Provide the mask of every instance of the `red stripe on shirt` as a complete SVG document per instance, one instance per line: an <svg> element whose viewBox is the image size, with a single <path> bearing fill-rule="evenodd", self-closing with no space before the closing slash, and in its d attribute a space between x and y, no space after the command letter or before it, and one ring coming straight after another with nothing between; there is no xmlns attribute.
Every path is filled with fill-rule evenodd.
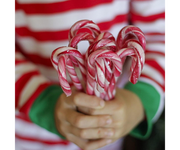
<svg viewBox="0 0 180 150"><path fill-rule="evenodd" d="M69 29L68 30L58 31L41 31L35 32L37 31L32 31L26 27L21 27L14 29L16 30L16 34L20 35L18 36L28 37L30 36L34 38L39 41L55 41L66 40L68 39L68 35Z"/></svg>
<svg viewBox="0 0 180 150"><path fill-rule="evenodd" d="M165 12L160 13L158 14L147 16L138 15L138 14L131 12L132 18L132 22L140 21L144 22L148 22L155 21L158 19L165 19Z"/></svg>
<svg viewBox="0 0 180 150"><path fill-rule="evenodd" d="M126 14L119 14L121 15L117 15L116 18L115 16L113 20L105 22L100 23L96 24L100 27L100 30L105 31L105 30L109 30L112 26L118 23L122 23L127 21L127 19L128 15ZM120 27L119 32L121 29Z"/></svg>
<svg viewBox="0 0 180 150"><path fill-rule="evenodd" d="M50 58L46 58L39 55L33 54L26 54L26 57L30 59L30 61L34 62L33 63L45 66L49 67L53 67L52 62L51 64Z"/></svg>
<svg viewBox="0 0 180 150"><path fill-rule="evenodd" d="M158 43L165 44L165 40L158 40L154 38L155 39L152 38L150 39L148 39L148 43Z"/></svg>
<svg viewBox="0 0 180 150"><path fill-rule="evenodd" d="M27 73L26 73L21 76L16 82L12 84L12 108L16 108L18 105L20 95L24 87L30 79L34 76L39 74L39 72L37 71L32 71Z"/></svg>
<svg viewBox="0 0 180 150"><path fill-rule="evenodd" d="M38 142L49 145L54 145L58 144L63 145L68 145L70 142L66 140L53 141L41 139L29 137L25 137L20 135L16 133L15 136L16 138L27 141L32 142Z"/></svg>
<svg viewBox="0 0 180 150"><path fill-rule="evenodd" d="M142 77L149 79L154 82L158 85L159 85L160 88L164 91L165 91L165 86L162 85L158 82L152 78L142 73L141 76Z"/></svg>
<svg viewBox="0 0 180 150"><path fill-rule="evenodd" d="M101 4L107 4L112 2L114 0L81 0L75 1L77 0L74 0L70 1L57 2L51 3L35 3L21 4L17 2L16 3L16 10L21 9L27 14L47 14L62 13L68 11L70 11L78 9L86 9L97 6Z"/></svg>
<svg viewBox="0 0 180 150"><path fill-rule="evenodd" d="M27 63L27 60L12 60L12 64L13 66L24 63Z"/></svg>
<svg viewBox="0 0 180 150"><path fill-rule="evenodd" d="M165 33L155 32L146 32L145 35L164 35L165 37Z"/></svg>
<svg viewBox="0 0 180 150"><path fill-rule="evenodd" d="M66 40L68 39L68 35L69 29L68 30L54 31L32 31L27 27L17 27L15 30L17 35L18 34L19 36L28 37L26 36L31 36L37 40L40 41L55 41ZM121 23L126 21L127 19L127 15L125 14L121 15L118 15L111 20L106 22L102 22L97 24L103 32L104 31L109 30L112 26L118 23Z"/></svg>
<svg viewBox="0 0 180 150"><path fill-rule="evenodd" d="M21 113L20 114L16 114L15 117L16 118L17 118L26 122L31 123L29 124L34 124L27 116Z"/></svg>
<svg viewBox="0 0 180 150"><path fill-rule="evenodd" d="M165 56L165 53L159 50L152 50L154 51L147 49L146 50L145 54L149 53L153 54L157 55L155 54L161 54L159 55Z"/></svg>
<svg viewBox="0 0 180 150"><path fill-rule="evenodd" d="M146 60L145 63L150 66L157 70L163 77L164 81L165 79L165 70L154 60Z"/></svg>
<svg viewBox="0 0 180 150"><path fill-rule="evenodd" d="M154 51L150 50L147 49L145 52L145 54L152 54L156 56L156 54L158 54L164 56L165 56L165 53L158 51L156 51L152 50Z"/></svg>
<svg viewBox="0 0 180 150"><path fill-rule="evenodd" d="M32 105L35 100L44 89L51 85L51 83L44 83L40 85L39 86L36 90L29 98L27 101L19 110L21 112L28 116L29 116L29 112Z"/></svg>

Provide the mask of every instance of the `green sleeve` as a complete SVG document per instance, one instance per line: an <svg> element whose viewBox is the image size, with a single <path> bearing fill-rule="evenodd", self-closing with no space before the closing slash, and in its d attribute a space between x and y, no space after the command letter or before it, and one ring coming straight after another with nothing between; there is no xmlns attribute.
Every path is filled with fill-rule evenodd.
<svg viewBox="0 0 180 150"><path fill-rule="evenodd" d="M61 135L60 135L56 128L55 123L54 112L56 103L59 97L63 92L60 86L56 85L52 85L48 87L37 97L37 98L34 102L30 110L29 115L30 118L32 122L42 127L53 133L57 134L59 136L63 139L66 139Z"/></svg>
<svg viewBox="0 0 180 150"><path fill-rule="evenodd" d="M145 111L146 119L147 120L145 120L139 124L136 128L132 130L130 134L135 137L136 137L140 139L146 139L149 137L152 130L153 123L152 122L153 117L154 117L158 110L160 103L160 95L155 88L151 85L144 82L139 81L138 83L134 84L133 84L129 82L126 84L124 88L133 92L139 97L141 101Z"/></svg>

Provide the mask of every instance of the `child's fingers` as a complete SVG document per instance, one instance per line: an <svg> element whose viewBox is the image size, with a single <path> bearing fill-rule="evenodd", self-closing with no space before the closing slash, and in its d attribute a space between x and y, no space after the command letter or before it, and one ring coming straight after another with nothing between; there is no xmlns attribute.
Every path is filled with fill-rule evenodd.
<svg viewBox="0 0 180 150"><path fill-rule="evenodd" d="M79 113L71 109L66 109L68 110L64 113L68 114L65 116L67 121L72 125L78 128L91 128L102 127L108 125L112 123L112 119L111 116L107 115L92 116L81 114L83 113Z"/></svg>
<svg viewBox="0 0 180 150"><path fill-rule="evenodd" d="M74 95L74 100L73 98L74 103L76 106L80 106L89 108L93 108L98 109L103 108L105 104L104 100L102 100L102 99L98 97L85 94L86 93L79 93L81 92L77 93Z"/></svg>
<svg viewBox="0 0 180 150"><path fill-rule="evenodd" d="M85 147L87 142L88 142L88 140L82 139L72 134L67 134L67 137L66 135L67 140L75 144L82 149L85 150L84 147Z"/></svg>
<svg viewBox="0 0 180 150"><path fill-rule="evenodd" d="M88 143L86 145L85 149L82 150L95 150L99 148L103 147L111 143L112 143L112 139L100 139L98 140L88 141Z"/></svg>
<svg viewBox="0 0 180 150"><path fill-rule="evenodd" d="M75 92L70 96L68 97L64 94L61 95L61 99L66 103L71 106L76 107L74 106L79 107L77 106L82 107L97 109L102 109L105 105L104 99L103 101L101 98L94 96L88 95L84 93L79 92Z"/></svg>
<svg viewBox="0 0 180 150"><path fill-rule="evenodd" d="M114 129L112 128L98 128L84 129L80 129L72 126L68 126L69 129L68 129L70 133L74 134L75 136L85 139L96 139L105 138L109 138L114 137L112 136L116 133L114 133Z"/></svg>
<svg viewBox="0 0 180 150"><path fill-rule="evenodd" d="M67 139L75 144L81 148L81 149L86 150L95 150L104 146L111 143L113 141L110 139L102 139L94 140L88 141L90 140L84 140L78 137L73 135L74 134L68 134Z"/></svg>
<svg viewBox="0 0 180 150"><path fill-rule="evenodd" d="M108 115L106 114L112 115L123 108L124 104L123 105L123 101L117 100L115 99L111 101L106 101L105 104L105 106L101 109L86 108L84 107L78 107L78 110L83 113L89 115Z"/></svg>

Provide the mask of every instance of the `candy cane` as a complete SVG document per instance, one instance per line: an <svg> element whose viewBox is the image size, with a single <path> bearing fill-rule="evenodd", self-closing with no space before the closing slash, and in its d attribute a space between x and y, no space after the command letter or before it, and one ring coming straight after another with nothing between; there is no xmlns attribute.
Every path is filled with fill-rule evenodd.
<svg viewBox="0 0 180 150"><path fill-rule="evenodd" d="M86 55L86 60L90 54L94 51L102 47L105 47L110 50L115 51L117 50L115 42L115 38L114 37L111 33L107 32L102 32L104 33L99 34L92 45L91 44L87 51L85 55Z"/></svg>
<svg viewBox="0 0 180 150"><path fill-rule="evenodd" d="M129 39L135 39L139 41L143 49L145 50L146 44L146 42L144 34L138 27L132 25L128 25L121 29L117 37L117 43L116 41L118 49L122 48L125 42Z"/></svg>
<svg viewBox="0 0 180 150"><path fill-rule="evenodd" d="M130 56L132 58L132 62L130 70L131 74L129 79L134 85L137 81L137 80L141 73L144 63L144 54L146 43L144 35L142 31L138 28L132 25L124 27L119 33L116 41L112 34L109 32L101 32L99 28L93 21L87 20L80 20L73 25L70 29L68 35L69 43L68 47L61 47L53 51L51 58L52 63L55 68L58 72L58 75L61 87L67 96L71 95L71 91L70 86L67 80L66 73L66 69L73 83L77 89L81 90L82 86L79 80L75 71L74 66L78 66L85 81L87 76L86 90L87 94L95 95L104 99L107 100L113 99L115 95L115 86L117 79L122 73L122 67L125 61L126 57ZM87 40L90 45L85 54L85 59L77 49L78 43L83 40ZM87 32L78 32L81 28L85 28L90 29L91 33ZM85 67L87 67L87 73Z"/></svg>
<svg viewBox="0 0 180 150"><path fill-rule="evenodd" d="M70 60L69 56L74 57L78 63L78 66L85 81L86 79L86 70L84 65L84 61L83 57L80 52L76 49L71 47L67 47L63 46L65 47L60 47L56 49L52 52L51 59L51 61L54 67L58 72L59 81L62 88L64 92L67 96L70 96L71 94L71 89L69 84L67 80L66 73L66 68L68 72L74 85L75 85L77 89L81 90L82 88L82 86L78 78L73 65L73 61Z"/></svg>
<svg viewBox="0 0 180 150"><path fill-rule="evenodd" d="M105 74L108 74L110 77L112 73L109 68L110 68L111 63L108 59L104 58L105 59L96 60L99 62L96 65L97 70L101 71L101 73L105 75L102 75L97 77L97 75L95 76L97 81L95 84L98 84L94 86L94 90L96 93L96 95L100 95L101 92L102 94L104 90L104 94L102 95L106 95L106 90L110 82L110 78L109 80L107 80ZM116 45L114 40L112 40L112 38L114 39L111 33L105 32L107 34L102 33L98 36L96 40L99 39L99 40L93 43L88 49L85 55L86 60L87 60L90 54L95 51L102 47L107 47L105 48L114 51L116 50ZM107 38L105 39L100 39L102 38ZM99 82L98 80L101 78L101 79ZM99 94L97 93L100 92ZM111 73L109 74L107 73ZM104 76L105 78L103 78Z"/></svg>
<svg viewBox="0 0 180 150"><path fill-rule="evenodd" d="M131 71L131 75L129 80L134 84L136 83L143 67L144 61L144 53L146 45L146 42L145 37L143 33L138 27L132 25L126 26L123 28L122 28L118 35L116 43L117 44L117 48L119 49L117 53L122 61L123 65L127 56L131 56L132 58L132 62L130 70ZM112 96L110 97L106 97L106 99L111 99L114 97L115 89L115 84L118 78L113 75L111 78L111 81L108 88L108 96ZM139 61L141 64L138 65ZM112 95L110 94L111 92L112 94ZM122 55L121 53L122 51ZM136 51L136 55L135 53Z"/></svg>
<svg viewBox="0 0 180 150"><path fill-rule="evenodd" d="M146 44L146 42L144 34L138 27L131 25L127 26L124 26L126 27L122 28L118 35L116 43L117 43L118 50L119 49L124 48L128 48L132 47L136 53L136 57L135 58L131 57L133 58L131 67L131 71L132 73L130 77L130 81L134 84L136 83L139 76L143 67L144 61L144 55ZM123 63L128 55L123 57L119 55L121 58ZM136 61L140 63L139 65L135 65L136 63ZM125 50L126 53L128 53L128 50ZM135 69L135 67L139 68L140 69ZM137 71L137 73L134 72Z"/></svg>
<svg viewBox="0 0 180 150"><path fill-rule="evenodd" d="M114 37L111 33L106 31L107 32L101 32L101 34L99 34L95 40L95 42L98 41L100 41L92 48L97 49L100 47L104 47L105 46L106 48L115 52L117 50L115 42L115 38ZM105 97L103 98L107 97L105 93L107 93L107 90L109 86L112 75L112 65L111 61L107 60L109 59L104 58L105 74L105 79L104 94ZM99 87L99 86L100 85L96 86ZM98 85L98 82L97 83Z"/></svg>
<svg viewBox="0 0 180 150"><path fill-rule="evenodd" d="M115 51L116 51L116 46L115 42L110 39L103 39L99 40L90 45L85 55L86 56L86 60L90 54L94 51L100 48L101 47L105 47L110 50Z"/></svg>
<svg viewBox="0 0 180 150"><path fill-rule="evenodd" d="M87 83L86 92L91 95L92 95L97 93L94 93L93 88L95 84L96 80L96 72L97 74L97 79L99 83L99 85L102 85L102 89L104 87L103 83L104 83L103 79L106 77L104 77L105 75L104 71L101 67L102 65L102 61L99 60L106 58L111 60L114 66L114 70L113 70L116 76L119 76L122 70L122 64L120 59L117 54L110 50L106 49L106 47L103 47L91 53L88 58L87 63ZM98 70L96 66L98 66L99 70ZM97 96L99 96L98 94ZM97 61L98 60L100 61Z"/></svg>
<svg viewBox="0 0 180 150"><path fill-rule="evenodd" d="M92 35L95 39L101 32L98 26L99 25L96 25L93 21L87 20L81 20L77 22L73 25L72 26L69 31L68 37L69 39L69 41L77 34L78 30L82 28L86 28L90 30L91 30L92 34Z"/></svg>
<svg viewBox="0 0 180 150"><path fill-rule="evenodd" d="M95 42L100 40L103 39L110 39L110 40L115 42L115 39L113 35L109 32L105 31L106 32L102 32L96 37Z"/></svg>
<svg viewBox="0 0 180 150"><path fill-rule="evenodd" d="M87 40L88 41L90 45L94 42L94 40L101 32L98 26L99 25L96 25L93 21L87 20L81 20L79 21L72 25L72 26L69 31L68 35L69 43L69 47L72 47L77 48L77 44L81 41L83 40ZM83 28L86 28L90 30L91 32L91 34L87 32L83 33L78 33L79 30ZM70 56L70 57L75 65L76 64L77 64L75 59L74 58Z"/></svg>
<svg viewBox="0 0 180 150"><path fill-rule="evenodd" d="M69 45L67 46L72 47L78 49L78 47L77 46L80 41L87 40L88 41L90 45L94 42L95 38L89 33L85 32L86 33L80 33L76 35L73 37L72 38L69 42ZM78 64L75 58L70 56L70 57L73 62L73 65L74 63L77 67L78 65Z"/></svg>
<svg viewBox="0 0 180 150"><path fill-rule="evenodd" d="M131 73L129 80L134 84L136 83L140 75L143 68L143 67L145 60L145 55L144 50L139 42L135 40L128 40L124 45L124 47L128 47L126 48L121 49L115 53L117 53L117 54L121 59L125 57L130 56L132 59L132 64L130 69Z"/></svg>
<svg viewBox="0 0 180 150"><path fill-rule="evenodd" d="M145 59L144 50L141 46L141 44L136 40L128 40L124 45L125 48L123 48L117 51L116 53L122 61L123 60L128 56L130 56L132 59L131 67L130 70L131 74L128 80L134 84L136 83L141 73L144 63ZM108 100L114 98L115 94L115 84L117 80L118 79L114 76L112 76L110 86L109 84L108 92L108 96L110 96L105 98ZM123 64L123 61L122 62Z"/></svg>
<svg viewBox="0 0 180 150"><path fill-rule="evenodd" d="M69 41L69 45L68 46L70 47L77 48L77 44L81 41L83 40L87 40L88 41L90 45L94 42L95 38L89 33L85 32L86 33L80 33L76 35Z"/></svg>

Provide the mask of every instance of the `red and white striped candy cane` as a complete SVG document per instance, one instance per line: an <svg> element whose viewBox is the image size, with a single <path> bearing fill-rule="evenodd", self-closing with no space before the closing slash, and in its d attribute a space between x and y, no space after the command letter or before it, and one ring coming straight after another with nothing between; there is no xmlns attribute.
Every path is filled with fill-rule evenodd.
<svg viewBox="0 0 180 150"><path fill-rule="evenodd" d="M69 31L68 36L69 40L69 44L68 46L72 47L77 48L77 44L81 41L83 40L87 40L88 41L90 45L94 42L95 39L101 32L97 24L96 25L93 21L89 20L81 20L72 25ZM90 33L86 32L82 33L83 32L78 33L79 30L83 28L86 28L90 30L92 32ZM72 57L70 55L70 57L72 60L74 64L76 64L76 60Z"/></svg>
<svg viewBox="0 0 180 150"><path fill-rule="evenodd" d="M100 40L103 39L109 39L115 42L115 39L113 35L109 32L105 31L106 32L102 32L96 37L95 42Z"/></svg>
<svg viewBox="0 0 180 150"><path fill-rule="evenodd" d="M90 45L94 42L95 39L90 33L86 32L84 33L80 33L76 35L73 37L72 38L69 42L69 46L68 44L69 47L77 48L77 44L81 41L86 40L88 41Z"/></svg>
<svg viewBox="0 0 180 150"><path fill-rule="evenodd" d="M129 39L135 39L139 41L140 43L140 44L145 51L146 43L146 42L144 34L138 27L132 25L128 25L121 29L117 37L117 43L116 41L118 49L121 49L126 41Z"/></svg>
<svg viewBox="0 0 180 150"><path fill-rule="evenodd" d="M114 37L111 33L106 31L107 32L101 32L103 33L99 34L95 40L95 42L99 40L102 41L98 43L97 47L93 47L96 49L99 49L97 48L105 46L109 49L115 52L117 50L115 42L115 38ZM112 74L112 66L113 66L111 62L110 60L109 62L109 60L105 58L104 60L105 68L105 82L104 93L107 93L107 90L109 86L111 80ZM107 98L107 94L103 94L105 95L104 99L108 100L110 98ZM107 38L108 39L110 40L108 42ZM103 43L105 44L100 44ZM106 40L104 40L105 38ZM97 83L98 85L98 82Z"/></svg>
<svg viewBox="0 0 180 150"><path fill-rule="evenodd" d="M101 93L105 92L104 93L105 96L106 90L110 82L110 78L110 77L112 73L110 68L111 64L111 61L108 59L104 58L104 59L97 60L98 63L96 65L97 70L102 71L102 73L105 75L103 76L101 76L101 80L103 80L103 82L102 84L96 76L96 81L97 81L95 86L96 88L97 86L97 91L95 87L94 89L96 92L96 95L99 95L99 94L97 94L99 90L100 93ZM111 38L113 38L112 34L107 34L101 33L98 37L100 36L99 40L95 42L91 45L90 46L87 51L85 55L86 55L86 60L87 60L90 54L95 51L102 47L106 47L106 49L114 51L116 51L116 45L114 40L111 40ZM106 77L106 74L108 74L109 78L107 78ZM109 35L105 37L104 35ZM101 38L105 38L106 39L101 39ZM105 76L105 78L103 78L104 76ZM102 65L97 65L100 64ZM106 33L108 33L107 31ZM109 36L109 40L108 38ZM108 81L107 79L108 79L109 79ZM104 86L105 83L105 87ZM105 82L104 81L105 79Z"/></svg>
<svg viewBox="0 0 180 150"><path fill-rule="evenodd" d="M105 79L105 73L101 66L103 66L104 62L103 58L110 59L108 60L112 61L112 62L114 66L113 70L116 76L119 76L122 70L122 64L120 59L118 55L112 51L107 49L105 48L107 47L103 47L95 51L90 54L87 60L87 81L86 92L91 95L95 94L95 95L100 97L100 95L94 92L94 87L96 82L98 82L102 87L102 88L104 87ZM96 73L97 75L97 80L96 77ZM103 61L101 61L102 59ZM95 88L97 88L96 86Z"/></svg>
<svg viewBox="0 0 180 150"><path fill-rule="evenodd" d="M131 25L127 26L125 26L125 27L121 29L118 35L116 43L117 44L117 48L119 49L117 53L118 54L122 61L122 63L123 65L127 56L131 56L133 58L131 68L131 72L130 81L134 84L137 82L138 78L140 75L144 62L144 53L146 45L146 42L145 37L143 33L138 27ZM111 96L113 97L111 97L105 98L107 99L111 99L114 97L115 91L115 83L116 83L118 78L113 75L111 79L110 85L109 85L108 89L108 93L113 93ZM138 62L141 62L141 65L138 65ZM122 54L124 54L124 57L123 55L119 55L122 52ZM110 94L108 94L109 97ZM135 53L136 51L136 55Z"/></svg>
<svg viewBox="0 0 180 150"><path fill-rule="evenodd" d="M71 89L66 76L66 70L67 70L73 83L76 87L76 88L81 90L82 86L79 80L75 71L74 66L78 66L85 81L87 76L86 90L87 94L95 95L104 99L107 100L114 98L115 94L115 85L118 78L122 72L122 67L124 63L127 56L131 56L132 60L130 81L135 84L140 74L144 64L144 52L146 44L145 38L143 32L138 28L132 25L124 27L119 33L116 42L112 34L108 32L101 32L98 26L93 21L89 20L81 20L77 22L70 28L68 36L69 40L69 47L61 47L53 51L51 58L53 65L58 72L60 84L63 90L67 96L71 95ZM84 58L81 54L77 49L77 45L81 40L85 40L89 41L90 46L88 48ZM81 28L87 28L92 32L78 32ZM87 73L85 67L87 67Z"/></svg>
<svg viewBox="0 0 180 150"><path fill-rule="evenodd" d="M130 39L132 40L127 40L124 45L124 48L118 50L116 53L119 57L121 60L125 60L126 57L129 56L132 58L132 61L130 69L131 74L129 80L131 82L134 84L136 83L140 75L143 68L144 63L145 59L144 49L142 48L140 43L136 40L134 40ZM108 96L113 96L111 97L107 97L107 99L111 99L114 98L115 94L115 84L117 81L117 77L116 77L113 75L111 79L111 81L108 90ZM124 61L121 62L124 63ZM110 94L111 92L112 94L112 95Z"/></svg>
<svg viewBox="0 0 180 150"><path fill-rule="evenodd" d="M85 28L89 29L92 33L92 35L95 39L101 32L100 29L97 24L96 25L93 21L89 20L81 20L77 22L73 25L72 26L69 31L68 37L69 39L69 41L76 35L79 29Z"/></svg>
<svg viewBox="0 0 180 150"><path fill-rule="evenodd" d="M99 40L90 45L85 55L86 56L86 60L90 54L94 51L102 47L107 47L107 49L114 51L116 51L116 46L115 41L113 41L110 39L103 39Z"/></svg>
<svg viewBox="0 0 180 150"><path fill-rule="evenodd" d="M70 56L76 59L79 68L84 79L85 81L86 79L86 69L85 69L83 56L81 54L77 49L71 47L67 47L63 46L65 47L60 47L54 50L51 55L51 61L54 67L58 72L59 81L62 88L64 92L67 96L70 96L71 94L71 89L69 84L67 80L66 72L66 68L67 70L71 79L73 83L76 87L77 89L82 90L82 86L80 81L79 80L74 68L73 62L71 61Z"/></svg>
<svg viewBox="0 0 180 150"><path fill-rule="evenodd" d="M141 45L137 40L129 40L124 44L124 48L121 49L116 52L118 56L122 59L125 57L130 56L132 59L131 69L130 67L131 74L129 80L134 84L136 83L140 75L143 68L143 67L145 60L145 55L144 50Z"/></svg>
<svg viewBox="0 0 180 150"><path fill-rule="evenodd" d="M99 34L95 40L93 44L90 45L85 55L86 55L86 60L90 54L94 51L102 47L105 47L110 50L115 51L117 50L114 36L110 33L108 32L103 32Z"/></svg>
<svg viewBox="0 0 180 150"><path fill-rule="evenodd" d="M146 40L144 34L138 27L131 25L127 26L124 26L126 27L122 28L118 35L116 43L118 48L119 49L123 48L127 48L129 49L131 46L137 53L135 58L133 57L132 61L131 70L132 74L130 78L130 81L135 84L136 83L138 78L137 75L138 74L140 75L141 71L143 67L144 61L144 54L146 46ZM137 69L132 69L135 68L135 63L137 57L137 61L141 63L141 64L136 66L137 68L140 67L138 72L139 73L135 73L135 70L137 71ZM122 57L121 58L123 63L124 63L126 58L129 55ZM129 51L127 50L126 50L127 53Z"/></svg>
<svg viewBox="0 0 180 150"><path fill-rule="evenodd" d="M80 41L87 40L88 41L90 45L94 42L95 39L90 33L86 32L84 33L80 33L76 35L73 37L72 38L69 42L69 45L67 46L72 47L78 49L78 47L77 46ZM78 65L76 64L78 64L75 58L70 56L70 57L73 62L73 65L74 63L77 67Z"/></svg>

